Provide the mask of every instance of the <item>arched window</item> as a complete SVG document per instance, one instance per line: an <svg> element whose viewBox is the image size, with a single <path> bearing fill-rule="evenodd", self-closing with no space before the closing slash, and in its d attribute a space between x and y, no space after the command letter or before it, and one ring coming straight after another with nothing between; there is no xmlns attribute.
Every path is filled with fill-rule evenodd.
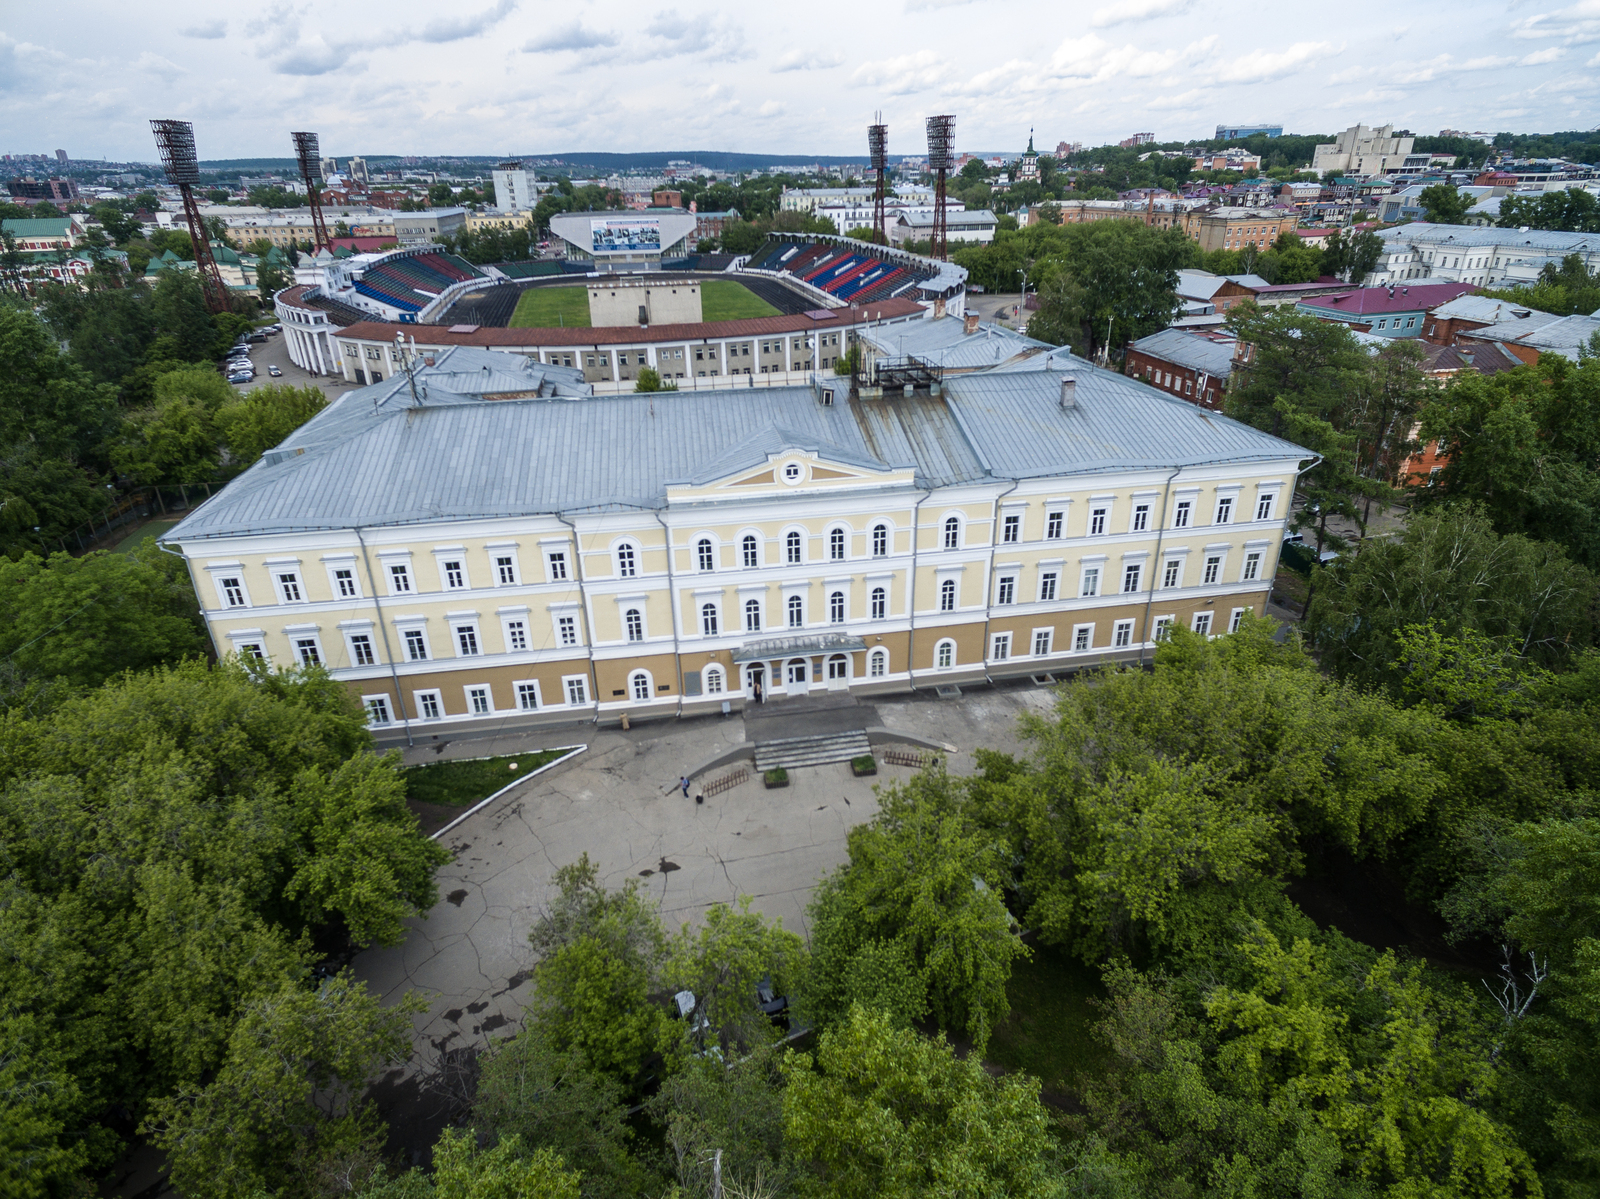
<svg viewBox="0 0 1600 1199"><path fill-rule="evenodd" d="M792 628L799 628L804 626L803 600L799 595L788 597L787 603L788 625Z"/></svg>
<svg viewBox="0 0 1600 1199"><path fill-rule="evenodd" d="M954 665L955 657L955 643L950 640L943 640L936 645L935 654L935 666L940 669L949 669Z"/></svg>
<svg viewBox="0 0 1600 1199"><path fill-rule="evenodd" d="M645 701L651 699L651 678L647 671L635 671L630 676L630 691L633 701Z"/></svg>
<svg viewBox="0 0 1600 1199"><path fill-rule="evenodd" d="M746 632L760 632L762 627L761 612L761 602L756 599L748 599L744 605L745 628Z"/></svg>
<svg viewBox="0 0 1600 1199"><path fill-rule="evenodd" d="M878 587L871 592L871 619L880 620L886 618L886 588Z"/></svg>
<svg viewBox="0 0 1600 1199"><path fill-rule="evenodd" d="M846 559L846 534L844 530L835 528L829 532L829 554L830 560L838 561Z"/></svg>
<svg viewBox="0 0 1600 1199"><path fill-rule="evenodd" d="M697 555L698 569L703 572L713 571L715 567L715 561L713 545L709 538L701 538L697 544Z"/></svg>
<svg viewBox="0 0 1600 1199"><path fill-rule="evenodd" d="M786 563L791 564L799 564L802 560L802 541L801 534L797 531L790 531L786 536L785 542L786 546Z"/></svg>
<svg viewBox="0 0 1600 1199"><path fill-rule="evenodd" d="M872 554L876 557L884 557L888 555L889 549L889 531L887 525L881 523L874 526L872 532Z"/></svg>
<svg viewBox="0 0 1600 1199"><path fill-rule="evenodd" d="M753 535L747 534L742 538L742 560L744 568L756 568L759 564L759 554L757 538Z"/></svg>
<svg viewBox="0 0 1600 1199"><path fill-rule="evenodd" d="M725 677L721 666L708 666L703 672L703 685L705 694L721 694L725 688Z"/></svg>
<svg viewBox="0 0 1600 1199"><path fill-rule="evenodd" d="M832 593L829 598L829 618L831 623L838 624L845 622L845 597L843 593L837 591Z"/></svg>
<svg viewBox="0 0 1600 1199"><path fill-rule="evenodd" d="M960 522L957 517L951 516L944 521L943 530L943 547L947 550L959 549L960 537Z"/></svg>
<svg viewBox="0 0 1600 1199"><path fill-rule="evenodd" d="M953 611L956 606L956 584L954 580L946 579L940 584L940 599L939 606L941 611Z"/></svg>
<svg viewBox="0 0 1600 1199"><path fill-rule="evenodd" d="M886 650L876 649L869 654L868 661L868 673L870 677L883 677L887 672L888 654Z"/></svg>
<svg viewBox="0 0 1600 1199"><path fill-rule="evenodd" d="M638 609L628 609L625 614L625 623L627 640L631 642L638 642L644 640L644 633L642 615Z"/></svg>
<svg viewBox="0 0 1600 1199"><path fill-rule="evenodd" d="M704 636L714 636L718 634L719 630L718 612L715 603L705 603L701 609L702 631Z"/></svg>
<svg viewBox="0 0 1600 1199"><path fill-rule="evenodd" d="M831 656L827 662L827 676L829 680L847 680L849 676L849 659L843 654Z"/></svg>
<svg viewBox="0 0 1600 1199"><path fill-rule="evenodd" d="M636 573L636 559L634 547L629 544L625 543L618 546L616 550L617 577L633 577Z"/></svg>

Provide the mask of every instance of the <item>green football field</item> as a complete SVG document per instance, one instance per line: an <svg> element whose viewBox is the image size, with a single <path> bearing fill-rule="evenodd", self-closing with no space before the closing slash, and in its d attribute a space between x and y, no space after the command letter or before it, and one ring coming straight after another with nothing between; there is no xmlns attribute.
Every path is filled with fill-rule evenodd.
<svg viewBox="0 0 1600 1199"><path fill-rule="evenodd" d="M779 311L737 282L730 280L709 280L701 284L703 320L709 322L779 315Z"/></svg>
<svg viewBox="0 0 1600 1199"><path fill-rule="evenodd" d="M522 294L510 321L510 327L589 327L591 323L586 289L582 284L573 286L530 288Z"/></svg>

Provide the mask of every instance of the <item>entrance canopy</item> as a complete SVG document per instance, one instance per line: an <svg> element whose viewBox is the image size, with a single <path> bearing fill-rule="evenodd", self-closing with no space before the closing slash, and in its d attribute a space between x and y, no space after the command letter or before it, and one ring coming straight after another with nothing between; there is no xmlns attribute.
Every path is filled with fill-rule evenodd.
<svg viewBox="0 0 1600 1199"><path fill-rule="evenodd" d="M790 657L861 650L866 648L866 642L861 637L840 633L817 634L765 639L746 643L732 656L735 663L784 659Z"/></svg>

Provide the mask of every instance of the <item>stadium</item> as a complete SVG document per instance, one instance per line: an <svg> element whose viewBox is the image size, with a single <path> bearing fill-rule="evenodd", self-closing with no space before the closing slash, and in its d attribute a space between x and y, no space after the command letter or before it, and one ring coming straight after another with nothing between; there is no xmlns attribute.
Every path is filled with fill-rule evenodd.
<svg viewBox="0 0 1600 1199"><path fill-rule="evenodd" d="M747 376L742 385L785 385L816 370L832 368L865 328L964 313L967 271L954 264L840 236L775 233L751 256L686 253L693 234L693 213L568 213L552 218L551 231L566 257L475 266L435 244L318 260L319 279L280 291L276 306L294 363L313 373L341 374L352 382L379 381L400 367L391 345L397 334L419 347L470 344L520 353L546 363L580 368L600 390L631 390L646 365L679 386L710 386L729 375Z"/></svg>

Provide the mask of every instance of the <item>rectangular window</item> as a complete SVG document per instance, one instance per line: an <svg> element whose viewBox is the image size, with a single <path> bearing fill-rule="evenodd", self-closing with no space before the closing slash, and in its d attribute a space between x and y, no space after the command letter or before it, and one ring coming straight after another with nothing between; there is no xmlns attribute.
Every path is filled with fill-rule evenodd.
<svg viewBox="0 0 1600 1199"><path fill-rule="evenodd" d="M446 590L464 589L465 585L465 578L464 571L461 561L445 561L442 565Z"/></svg>
<svg viewBox="0 0 1600 1199"><path fill-rule="evenodd" d="M408 567L402 564L396 564L389 567L391 583L391 592L396 593L408 593L412 591Z"/></svg>
<svg viewBox="0 0 1600 1199"><path fill-rule="evenodd" d="M558 581L567 579L567 567L564 552L554 551L547 554L548 574L551 581Z"/></svg>
<svg viewBox="0 0 1600 1199"><path fill-rule="evenodd" d="M1174 521L1174 528L1189 528L1192 509L1192 501L1186 500L1180 500L1176 506Z"/></svg>
<svg viewBox="0 0 1600 1199"><path fill-rule="evenodd" d="M1058 576L1056 571L1047 571L1040 574L1039 597L1039 602L1050 602L1057 599L1057 584Z"/></svg>
<svg viewBox="0 0 1600 1199"><path fill-rule="evenodd" d="M460 656L477 656L479 652L478 638L476 627L469 625L462 625L455 628Z"/></svg>
<svg viewBox="0 0 1600 1199"><path fill-rule="evenodd" d="M1203 585L1214 585L1218 580L1222 558L1214 555L1206 557L1203 578Z"/></svg>
<svg viewBox="0 0 1600 1199"><path fill-rule="evenodd" d="M1142 568L1141 564L1136 563L1125 566L1123 588L1123 593L1130 593L1139 591Z"/></svg>
<svg viewBox="0 0 1600 1199"><path fill-rule="evenodd" d="M1089 535L1094 536L1105 534L1108 510L1105 506L1091 509L1089 525Z"/></svg>
<svg viewBox="0 0 1600 1199"><path fill-rule="evenodd" d="M514 557L507 555L502 555L495 558L497 577L499 585L513 585L517 582Z"/></svg>
<svg viewBox="0 0 1600 1199"><path fill-rule="evenodd" d="M1271 519L1276 494L1261 494L1258 498L1256 514L1256 520L1262 521Z"/></svg>
<svg viewBox="0 0 1600 1199"><path fill-rule="evenodd" d="M1092 597L1099 594L1100 568L1096 566L1084 568L1082 579L1081 596L1086 597Z"/></svg>
<svg viewBox="0 0 1600 1199"><path fill-rule="evenodd" d="M1018 542L1020 538L1020 515L1008 515L1004 517L1003 530L1003 542L1008 543Z"/></svg>
<svg viewBox="0 0 1600 1199"><path fill-rule="evenodd" d="M1092 645L1092 639L1093 625L1077 626L1074 631L1074 651L1081 652L1089 650Z"/></svg>
<svg viewBox="0 0 1600 1199"><path fill-rule="evenodd" d="M321 661L316 639L297 639L295 643L296 653L301 665L308 667L319 665Z"/></svg>
<svg viewBox="0 0 1600 1199"><path fill-rule="evenodd" d="M1193 631L1202 636L1209 636L1211 627L1212 614L1208 612L1195 614L1193 621Z"/></svg>
<svg viewBox="0 0 1600 1199"><path fill-rule="evenodd" d="M240 607L245 606L245 594L240 579L233 577L219 579L225 602L228 607Z"/></svg>
<svg viewBox="0 0 1600 1199"><path fill-rule="evenodd" d="M995 634L992 639L992 646L991 659L998 661L1009 660L1012 637L1010 633Z"/></svg>
<svg viewBox="0 0 1600 1199"><path fill-rule="evenodd" d="M1170 631L1174 621L1172 616L1157 617L1154 626L1154 641L1159 642L1167 640L1170 635Z"/></svg>
<svg viewBox="0 0 1600 1199"><path fill-rule="evenodd" d="M1134 622L1130 619L1114 622L1112 643L1114 648L1127 648L1131 643L1131 639Z"/></svg>
<svg viewBox="0 0 1600 1199"><path fill-rule="evenodd" d="M520 620L513 620L505 622L505 629L508 652L519 652L526 651L528 647L525 623Z"/></svg>
<svg viewBox="0 0 1600 1199"><path fill-rule="evenodd" d="M277 575L283 602L288 603L302 602L302 594L297 574L290 572L284 572Z"/></svg>
<svg viewBox="0 0 1600 1199"><path fill-rule="evenodd" d="M1220 525L1230 523L1234 499L1227 496L1218 498L1215 523Z"/></svg>
<svg viewBox="0 0 1600 1199"><path fill-rule="evenodd" d="M1241 608L1232 610L1228 632L1233 633L1237 632L1241 625L1244 614L1246 610Z"/></svg>
<svg viewBox="0 0 1600 1199"><path fill-rule="evenodd" d="M1245 555L1245 560L1242 581L1254 581L1260 576L1261 552L1250 552Z"/></svg>
<svg viewBox="0 0 1600 1199"><path fill-rule="evenodd" d="M404 634L408 660L415 661L427 660L428 656L424 634L421 630L406 630Z"/></svg>
<svg viewBox="0 0 1600 1199"><path fill-rule="evenodd" d="M534 710L538 708L538 695L537 684L530 682L516 683L516 692L518 707L522 710Z"/></svg>
<svg viewBox="0 0 1600 1199"><path fill-rule="evenodd" d="M1178 586L1181 575L1181 559L1172 559L1165 562L1162 584L1163 588L1173 588Z"/></svg>
<svg viewBox="0 0 1600 1199"><path fill-rule="evenodd" d="M247 642L237 645L237 654L242 658L250 657L259 660L265 660L265 654L260 643Z"/></svg>
<svg viewBox="0 0 1600 1199"><path fill-rule="evenodd" d="M353 663L359 666L371 666L376 662L369 636L364 634L351 635L349 639Z"/></svg>
<svg viewBox="0 0 1600 1199"><path fill-rule="evenodd" d="M386 697L376 696L374 697L366 697L364 701L368 718L368 723L374 725L388 725L391 721Z"/></svg>
<svg viewBox="0 0 1600 1199"><path fill-rule="evenodd" d="M1148 529L1149 524L1150 504L1137 504L1134 509L1132 527L1132 532L1142 532Z"/></svg>
<svg viewBox="0 0 1600 1199"><path fill-rule="evenodd" d="M353 569L335 569L333 573L338 595L342 598L350 598L358 596Z"/></svg>
<svg viewBox="0 0 1600 1199"><path fill-rule="evenodd" d="M564 678L564 684L567 703L571 705L581 705L587 703L586 679L581 676Z"/></svg>
<svg viewBox="0 0 1600 1199"><path fill-rule="evenodd" d="M1047 516L1046 533L1046 539L1058 539L1063 536L1064 514L1061 510L1050 511Z"/></svg>
<svg viewBox="0 0 1600 1199"><path fill-rule="evenodd" d="M1053 637L1053 630L1047 629L1043 629L1034 631L1032 651L1035 656L1044 656L1050 654Z"/></svg>
<svg viewBox="0 0 1600 1199"><path fill-rule="evenodd" d="M442 711L440 693L435 692L417 692L416 697L420 718L426 720L437 720L442 718Z"/></svg>
<svg viewBox="0 0 1600 1199"><path fill-rule="evenodd" d="M466 690L470 709L472 715L489 715L492 711L489 689L485 687L471 687Z"/></svg>
<svg viewBox="0 0 1600 1199"><path fill-rule="evenodd" d="M1008 605L1014 603L1015 593L1015 578L1011 576L1003 576L998 580L996 600L997 605Z"/></svg>
<svg viewBox="0 0 1600 1199"><path fill-rule="evenodd" d="M562 646L573 646L577 644L576 619L571 616L559 616L556 621L559 641Z"/></svg>

